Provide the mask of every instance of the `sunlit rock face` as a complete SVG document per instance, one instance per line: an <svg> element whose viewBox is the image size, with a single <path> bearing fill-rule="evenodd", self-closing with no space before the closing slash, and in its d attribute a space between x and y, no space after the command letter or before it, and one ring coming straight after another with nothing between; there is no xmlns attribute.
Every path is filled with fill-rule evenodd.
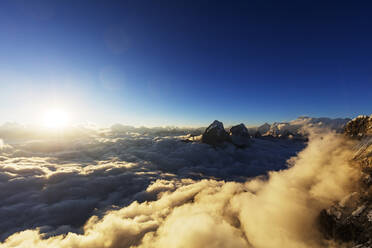
<svg viewBox="0 0 372 248"><path fill-rule="evenodd" d="M353 138L361 138L372 135L372 115L368 116L362 115L363 116L359 116L346 124L345 129L345 134Z"/></svg>
<svg viewBox="0 0 372 248"><path fill-rule="evenodd" d="M231 141L235 146L243 148L248 146L250 141L250 134L249 136L248 130L242 122L241 124L234 126L230 128L230 133Z"/></svg>
<svg viewBox="0 0 372 248"><path fill-rule="evenodd" d="M223 123L218 121L219 120L215 120L212 124L208 126L208 127L205 131L202 137L202 142L211 145L217 145L221 144L225 142L229 142L230 141L230 137L229 135L224 128Z"/></svg>

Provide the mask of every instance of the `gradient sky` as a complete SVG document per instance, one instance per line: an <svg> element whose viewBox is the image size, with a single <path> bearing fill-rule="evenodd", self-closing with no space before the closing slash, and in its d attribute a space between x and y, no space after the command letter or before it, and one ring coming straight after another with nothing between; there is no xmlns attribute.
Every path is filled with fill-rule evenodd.
<svg viewBox="0 0 372 248"><path fill-rule="evenodd" d="M64 0L58 1L32 1L2 0L0 4L0 122L11 121L37 124L41 118L41 113L52 107L62 108L70 113L74 122L90 121L103 125L118 123L137 125L204 125L216 119L229 123L244 122L248 124L277 121L291 120L301 115L337 117L353 117L360 114L372 114L372 5L361 1L272 1L266 0L246 1L193 1L169 0L143 1L139 0L123 1Z"/></svg>

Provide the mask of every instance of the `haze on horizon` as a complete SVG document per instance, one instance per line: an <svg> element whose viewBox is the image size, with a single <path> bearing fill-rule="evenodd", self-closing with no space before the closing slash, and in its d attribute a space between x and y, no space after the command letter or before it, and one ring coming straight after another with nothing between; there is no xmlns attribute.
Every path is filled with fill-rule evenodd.
<svg viewBox="0 0 372 248"><path fill-rule="evenodd" d="M9 121L38 125L44 122L45 116L55 109L68 113L70 123L91 122L106 126L116 123L140 126L205 126L215 119L219 119L228 124L243 122L252 125L268 122L293 120L299 116L354 117L360 114L370 114L372 94L371 48L372 39L370 11L372 7L367 3L327 3L323 1L290 1L286 2L270 1L178 1L66 1L5 1L0 2L0 100L0 124Z"/></svg>

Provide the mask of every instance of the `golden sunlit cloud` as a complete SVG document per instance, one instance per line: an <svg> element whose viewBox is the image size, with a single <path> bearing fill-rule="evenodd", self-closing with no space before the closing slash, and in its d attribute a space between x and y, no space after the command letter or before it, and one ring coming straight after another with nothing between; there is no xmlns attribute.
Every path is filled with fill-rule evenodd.
<svg viewBox="0 0 372 248"><path fill-rule="evenodd" d="M45 127L50 128L54 128L56 129L65 127L68 125L70 118L69 119L69 114L65 111L64 110L55 108L56 109L49 109L49 110L45 112L44 117L43 123Z"/></svg>

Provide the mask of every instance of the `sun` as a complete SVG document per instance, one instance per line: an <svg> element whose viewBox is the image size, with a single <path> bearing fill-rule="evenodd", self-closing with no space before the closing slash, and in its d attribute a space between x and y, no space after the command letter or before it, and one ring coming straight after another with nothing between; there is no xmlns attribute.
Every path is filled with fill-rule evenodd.
<svg viewBox="0 0 372 248"><path fill-rule="evenodd" d="M44 115L44 122L43 122L45 127L50 128L56 129L63 128L67 126L69 122L69 116L67 112L61 109L51 109L47 111L46 111Z"/></svg>

